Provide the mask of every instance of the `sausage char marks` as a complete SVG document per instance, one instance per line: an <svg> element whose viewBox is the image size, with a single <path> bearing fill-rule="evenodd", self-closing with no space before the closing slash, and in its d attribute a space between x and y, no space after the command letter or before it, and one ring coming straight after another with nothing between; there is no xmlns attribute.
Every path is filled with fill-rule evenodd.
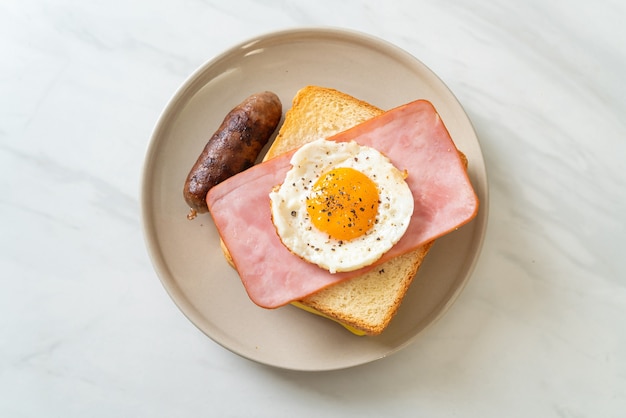
<svg viewBox="0 0 626 418"><path fill-rule="evenodd" d="M211 188L230 177L254 165L259 154L270 138L278 125L282 115L282 106L277 94L267 91L251 95L227 114L220 126L208 141L189 173L185 182L183 193L185 200L193 212L207 212L206 195Z"/></svg>

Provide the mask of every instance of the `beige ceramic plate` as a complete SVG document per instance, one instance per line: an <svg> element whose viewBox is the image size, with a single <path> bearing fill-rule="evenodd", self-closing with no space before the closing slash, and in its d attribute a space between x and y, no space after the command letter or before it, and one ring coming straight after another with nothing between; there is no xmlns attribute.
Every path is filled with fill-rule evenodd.
<svg viewBox="0 0 626 418"><path fill-rule="evenodd" d="M220 345L246 358L269 365L293 370L330 370L358 365L384 357L407 345L451 305L468 279L479 254L486 225L487 211L487 182L483 158L475 133L464 111L451 92L430 70L409 54L386 42L362 34L340 30L305 29L280 32L266 35L234 47L201 67L178 90L165 109L155 129L146 158L143 181L142 210L146 241L156 270L164 286L183 313L203 332ZM396 317L386 331L379 337L356 337L338 325L290 306L274 310L260 309L249 300L237 274L226 264L219 246L219 239L209 214L200 215L193 221L186 220L188 209L182 197L182 189L187 174L204 145L229 110L249 95L258 91L271 90L278 94L286 111L297 89L309 84L336 88L382 108L390 108L421 98L429 99L438 110L457 145L469 158L471 179L481 202L481 209L476 219L459 230L437 241L424 263Z"/></svg>

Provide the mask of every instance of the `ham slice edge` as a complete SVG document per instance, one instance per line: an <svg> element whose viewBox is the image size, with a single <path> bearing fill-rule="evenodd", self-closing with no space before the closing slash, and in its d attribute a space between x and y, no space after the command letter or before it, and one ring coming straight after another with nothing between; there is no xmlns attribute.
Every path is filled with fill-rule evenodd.
<svg viewBox="0 0 626 418"><path fill-rule="evenodd" d="M405 253L454 230L472 220L478 211L479 203L456 148L438 113L429 101L418 100L391 110L328 139L338 141L353 141L377 149L389 158L397 168L408 172L407 182L414 196L414 211L408 228L402 239L377 261L376 265ZM236 175L212 188L207 195L207 203L215 224L225 245L228 249L250 299L259 306L266 308L276 308L305 297L335 283L357 276L373 268L371 266L355 271L332 274L293 255L282 243L276 233L270 214L269 193L274 186L281 184L290 166L291 151L264 162Z"/></svg>

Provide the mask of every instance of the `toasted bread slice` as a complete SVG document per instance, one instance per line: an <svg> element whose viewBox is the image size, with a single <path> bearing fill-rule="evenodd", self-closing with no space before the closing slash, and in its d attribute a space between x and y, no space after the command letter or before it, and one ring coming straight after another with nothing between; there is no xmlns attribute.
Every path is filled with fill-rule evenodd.
<svg viewBox="0 0 626 418"><path fill-rule="evenodd" d="M411 283L433 243L429 242L415 250L381 264L365 274L328 287L293 303L293 305L338 322L357 335L378 335L387 327L397 311ZM263 159L266 160L320 138L327 138L383 113L384 111L368 103L334 89L312 86L307 86L298 91L292 102L292 106L286 113L284 122L275 140ZM233 264L227 249L222 246L226 259ZM461 155L465 162L465 156Z"/></svg>
<svg viewBox="0 0 626 418"><path fill-rule="evenodd" d="M349 330L357 334L377 335L383 331L396 313L407 290L428 251L432 247L429 243L409 253L382 264L366 274L329 287L305 298L294 305L305 308L347 326ZM273 144L264 159L268 159L317 139L330 137L385 112L368 103L336 90L314 86L307 86L297 92L291 107L286 113L284 122Z"/></svg>

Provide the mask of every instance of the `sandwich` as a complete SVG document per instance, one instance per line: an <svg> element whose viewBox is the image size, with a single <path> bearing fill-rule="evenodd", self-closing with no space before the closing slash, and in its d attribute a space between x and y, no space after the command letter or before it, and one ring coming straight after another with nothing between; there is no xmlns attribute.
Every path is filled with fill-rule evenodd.
<svg viewBox="0 0 626 418"><path fill-rule="evenodd" d="M238 250L238 243L251 240L267 232L256 233L252 228L247 238L227 231L226 221L220 222L220 204L227 192L221 192L219 186L207 196L207 202L214 217L222 238L222 249L227 260L239 273L252 300L262 307L273 308L289 303L310 312L335 321L356 335L377 336L386 329L396 314L415 276L436 239L470 221L477 213L478 201L466 175L467 160L462 152L457 150L431 104L426 102L416 104L411 108L435 127L437 133L447 145L447 149L433 151L445 154L446 166L452 166L449 183L440 187L452 187L459 191L458 202L448 198L454 209L440 216L415 209L440 227L432 230L412 225L404 225L409 236L393 243L393 248L369 265L359 265L346 271L333 271L334 267L304 261L289 278L274 277L285 273L270 270L261 255L255 256L255 243L249 243L245 250ZM371 136L369 132L361 133L360 129L380 130L397 116L385 117L386 112L366 102L334 89L308 85L297 92L274 141L268 150L261 165L268 164L267 174L258 173L248 178L235 175L233 189L242 188L245 183L258 178L273 177L262 182L274 184L273 191L284 179L282 170L276 175L270 173L270 164L279 167L287 166L297 151L322 139L342 140ZM252 253L252 266L244 266L232 256L232 251ZM275 257L284 259L288 254L298 259L288 248L284 255L278 246L280 254ZM271 207L262 217L276 216ZM398 115L412 124L411 115ZM261 241L258 251L268 250ZM296 288L291 293L281 287ZM330 273L317 271L331 268ZM403 176L411 176L411 169ZM281 294L277 300L273 292ZM412 238L412 243L403 245Z"/></svg>

